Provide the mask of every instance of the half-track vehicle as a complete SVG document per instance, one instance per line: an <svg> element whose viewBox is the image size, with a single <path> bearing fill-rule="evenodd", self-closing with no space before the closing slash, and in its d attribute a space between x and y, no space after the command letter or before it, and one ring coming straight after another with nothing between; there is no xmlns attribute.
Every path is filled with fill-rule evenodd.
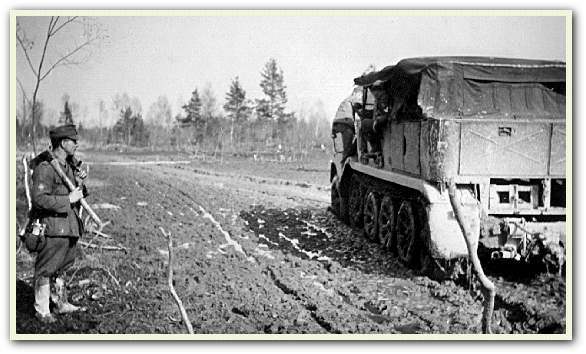
<svg viewBox="0 0 586 354"><path fill-rule="evenodd" d="M334 121L333 135L335 152L330 171L332 209L343 221L356 228L362 228L366 237L390 249L400 260L416 269L425 270L432 266L447 271L452 261L467 258L466 244L448 197L447 183L455 184L466 224L487 255L493 258L506 258L529 261L546 258L560 267L564 256L566 201L566 121L566 71L564 62L483 57L426 57L402 60L379 71L368 73L354 79L355 91L342 104Z"/></svg>

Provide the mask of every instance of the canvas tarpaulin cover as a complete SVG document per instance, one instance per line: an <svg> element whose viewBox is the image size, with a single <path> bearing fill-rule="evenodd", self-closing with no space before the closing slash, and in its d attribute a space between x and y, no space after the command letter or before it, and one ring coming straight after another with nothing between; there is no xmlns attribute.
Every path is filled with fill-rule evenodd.
<svg viewBox="0 0 586 354"><path fill-rule="evenodd" d="M429 57L422 58L404 59L395 65L386 67L382 70L358 77L354 80L357 85L380 87L384 88L392 98L392 105L405 107L394 107L393 111L410 110L410 105L418 105L425 117L449 117L476 118L496 115L500 117L565 119L565 62L479 57Z"/></svg>

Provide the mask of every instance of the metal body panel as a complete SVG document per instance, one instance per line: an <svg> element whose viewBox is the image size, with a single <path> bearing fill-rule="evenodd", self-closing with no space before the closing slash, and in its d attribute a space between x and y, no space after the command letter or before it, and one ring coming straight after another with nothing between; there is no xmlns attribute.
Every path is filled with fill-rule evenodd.
<svg viewBox="0 0 586 354"><path fill-rule="evenodd" d="M405 171L413 175L419 176L421 172L420 163L420 121L412 121L403 123L403 136L405 147L404 145L405 150L403 156L403 166Z"/></svg>
<svg viewBox="0 0 586 354"><path fill-rule="evenodd" d="M385 132L385 136L390 136L389 142L390 150L390 165L384 169L390 170L395 169L393 170L404 171L405 169L403 156L404 130L404 125L394 121L390 125L390 133L388 130Z"/></svg>
<svg viewBox="0 0 586 354"><path fill-rule="evenodd" d="M461 129L460 160L459 173L464 174L494 176L492 175L513 176L534 174L548 176L547 166L548 168L549 152L550 128L548 124L542 123L518 123L503 120L499 123L461 123Z"/></svg>
<svg viewBox="0 0 586 354"><path fill-rule="evenodd" d="M550 163L549 171L550 175L565 175L565 170L566 134L566 129L565 124L553 124L552 129Z"/></svg>

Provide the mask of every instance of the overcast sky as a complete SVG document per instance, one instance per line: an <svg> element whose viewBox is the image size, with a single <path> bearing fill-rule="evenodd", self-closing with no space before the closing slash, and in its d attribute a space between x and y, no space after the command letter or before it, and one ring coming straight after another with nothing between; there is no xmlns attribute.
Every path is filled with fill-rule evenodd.
<svg viewBox="0 0 586 354"><path fill-rule="evenodd" d="M51 116L62 110L62 95L67 92L72 102L80 106L79 116L74 118L87 124L96 118L100 98L110 107L113 95L125 92L140 99L144 115L160 94L167 96L175 116L196 86L200 92L205 85L210 85L221 106L232 79L238 75L249 98L260 98L262 94L259 84L261 70L269 58L275 58L283 71L289 99L288 110L299 111L304 108L321 109L331 119L341 100L351 92L354 77L359 76L370 63L378 69L407 57L446 55L472 55L565 60L565 23L563 17L405 16L381 15L369 17L356 12L351 16L288 16L284 15L262 16L116 17L98 17L97 22L105 28L109 38L94 49L90 61L80 66L59 68L43 82L39 95ZM17 50L17 75L31 96L34 82L21 51ZM21 18L21 23L31 37L46 31L48 17ZM74 43L75 38L66 33L54 43L61 49Z"/></svg>

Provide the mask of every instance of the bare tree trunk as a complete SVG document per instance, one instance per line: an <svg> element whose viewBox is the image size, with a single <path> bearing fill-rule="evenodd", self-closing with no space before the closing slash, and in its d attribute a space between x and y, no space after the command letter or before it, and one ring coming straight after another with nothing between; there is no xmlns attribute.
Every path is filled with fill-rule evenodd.
<svg viewBox="0 0 586 354"><path fill-rule="evenodd" d="M37 151L36 146L36 130L37 110L37 106L36 99L40 82L41 81L37 81L35 89L32 100L32 110L31 115L32 113L31 120L32 124L31 131L31 140L33 147L33 151L36 156Z"/></svg>
<svg viewBox="0 0 586 354"><path fill-rule="evenodd" d="M26 125L28 114L27 110L28 112L27 104L28 98L21 82L17 78L17 81L21 89L22 97L22 128L26 127ZM22 133L24 129L19 133L21 134L20 138L24 138L26 136L22 134Z"/></svg>
<svg viewBox="0 0 586 354"><path fill-rule="evenodd" d="M49 20L45 37L42 46L41 55L38 64L34 65L31 56L31 51L34 46L34 42L27 39L24 31L17 21L17 25L16 38L19 46L24 54L29 67L35 78L35 86L32 97L32 116L31 121L32 125L31 134L31 139L34 153L37 154L36 141L38 118L40 114L38 111L37 100L40 84L55 68L65 65L80 64L71 61L81 50L102 37L101 31L97 31L94 35L86 36L86 40L69 51L61 55L55 60L50 60L49 67L45 71L43 68L47 54L48 45L51 39L61 30L77 20L76 16L70 17L60 22L60 17L51 16Z"/></svg>

